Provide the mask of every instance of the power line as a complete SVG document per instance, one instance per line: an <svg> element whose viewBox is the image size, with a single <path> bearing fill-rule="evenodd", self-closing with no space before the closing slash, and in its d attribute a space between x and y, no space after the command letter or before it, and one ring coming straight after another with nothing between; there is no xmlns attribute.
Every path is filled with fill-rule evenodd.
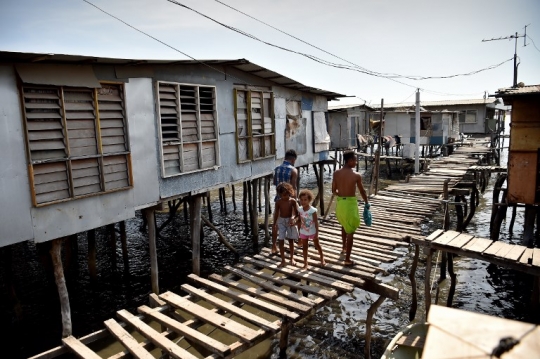
<svg viewBox="0 0 540 359"><path fill-rule="evenodd" d="M533 39L528 35L526 35L533 44L533 45L536 49L536 50L540 52L540 51L536 45Z"/></svg>
<svg viewBox="0 0 540 359"><path fill-rule="evenodd" d="M428 76L406 75L402 75L394 73L382 73L370 70L363 67L330 52L308 42L286 32L278 28L252 16L219 0L213 0L219 3L256 21L265 25L277 31L301 42L334 57L354 66L354 69L351 68L345 65L333 64L328 62L329 65L344 69L352 70L360 69L360 72L373 76L389 78L404 78L412 80L445 79L463 76L469 76L498 67L507 62L512 60L512 58L499 63L482 69L469 72L442 76ZM173 0L166 0L170 2L195 12L219 24L242 34L246 34L245 32L221 23L185 5L179 3ZM282 47L268 43L249 35L252 38L263 43L283 49ZM299 53L293 50L286 49L284 50L300 54L309 58L314 57L313 55L308 55L303 53Z"/></svg>

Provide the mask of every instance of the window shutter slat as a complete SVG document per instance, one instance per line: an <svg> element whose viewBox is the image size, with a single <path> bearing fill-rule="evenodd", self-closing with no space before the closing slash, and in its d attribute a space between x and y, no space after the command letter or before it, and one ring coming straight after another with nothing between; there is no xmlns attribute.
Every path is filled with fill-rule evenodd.
<svg viewBox="0 0 540 359"><path fill-rule="evenodd" d="M105 85L98 89L98 104L100 123L102 150L104 154L118 152L122 152L127 150L126 146L127 142L125 126L125 113L123 105L123 91L121 85ZM105 129L116 129L116 131L105 131Z"/></svg>
<svg viewBox="0 0 540 359"><path fill-rule="evenodd" d="M114 156L107 156L103 158L103 162L105 186L105 190L112 190L117 189L124 188L129 186L129 177L128 170L129 168L127 164L128 160L126 155L118 155Z"/></svg>
<svg viewBox="0 0 540 359"><path fill-rule="evenodd" d="M36 195L36 203L44 203L64 199L70 197L69 186L66 162L57 162L55 163L37 164L33 166L34 168L34 188Z"/></svg>

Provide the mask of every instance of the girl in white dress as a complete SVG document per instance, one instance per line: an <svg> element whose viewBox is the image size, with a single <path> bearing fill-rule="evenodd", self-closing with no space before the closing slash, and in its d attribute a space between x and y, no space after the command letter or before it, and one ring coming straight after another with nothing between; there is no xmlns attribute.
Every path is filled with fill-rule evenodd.
<svg viewBox="0 0 540 359"><path fill-rule="evenodd" d="M308 265L307 259L308 247L308 241L312 240L319 253L321 263L322 267L326 265L318 237L318 226L317 209L310 204L313 200L313 193L309 190L305 189L300 191L299 196L300 206L298 209L298 213L300 218L299 229L299 237L303 245L304 269L307 269Z"/></svg>

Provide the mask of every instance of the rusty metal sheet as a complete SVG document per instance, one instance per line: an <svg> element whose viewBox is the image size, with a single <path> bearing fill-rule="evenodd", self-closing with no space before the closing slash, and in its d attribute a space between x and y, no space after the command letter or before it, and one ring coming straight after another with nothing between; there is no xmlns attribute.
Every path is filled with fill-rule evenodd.
<svg viewBox="0 0 540 359"><path fill-rule="evenodd" d="M537 151L533 152L512 152L509 157L508 178L508 193L507 198L509 203L535 204L537 178L538 174L538 156Z"/></svg>
<svg viewBox="0 0 540 359"><path fill-rule="evenodd" d="M510 143L510 151L536 151L540 146L540 122L534 123L526 123L512 122L511 126Z"/></svg>
<svg viewBox="0 0 540 359"><path fill-rule="evenodd" d="M307 150L306 127L307 118L298 118L296 119L288 116L286 125L285 136L285 150L294 149L298 155L305 154Z"/></svg>

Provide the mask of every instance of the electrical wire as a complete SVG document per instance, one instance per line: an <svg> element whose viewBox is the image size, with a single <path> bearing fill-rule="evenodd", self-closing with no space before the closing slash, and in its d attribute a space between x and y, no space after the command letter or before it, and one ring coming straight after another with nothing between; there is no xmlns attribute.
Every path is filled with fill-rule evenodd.
<svg viewBox="0 0 540 359"><path fill-rule="evenodd" d="M531 41L533 44L533 45L536 49L536 50L540 52L540 51L536 45L533 39L528 35L527 36Z"/></svg>
<svg viewBox="0 0 540 359"><path fill-rule="evenodd" d="M213 0L218 3L244 15L281 33L329 55L345 62L351 65L362 72L376 76L390 78L404 78L412 80L444 79L462 76L468 76L496 68L507 62L512 60L513 57L498 64L492 65L482 69L464 73L442 76L429 76L407 75L402 75L394 73L382 73L370 70L354 63L330 52L308 42L286 32L278 28L252 16L223 2L219 0ZM173 0L166 0L168 1L184 7L200 14L201 13L177 2ZM338 65L339 66L351 70L348 66ZM230 29L233 29L227 25L223 25ZM203 16L210 18L204 15Z"/></svg>

